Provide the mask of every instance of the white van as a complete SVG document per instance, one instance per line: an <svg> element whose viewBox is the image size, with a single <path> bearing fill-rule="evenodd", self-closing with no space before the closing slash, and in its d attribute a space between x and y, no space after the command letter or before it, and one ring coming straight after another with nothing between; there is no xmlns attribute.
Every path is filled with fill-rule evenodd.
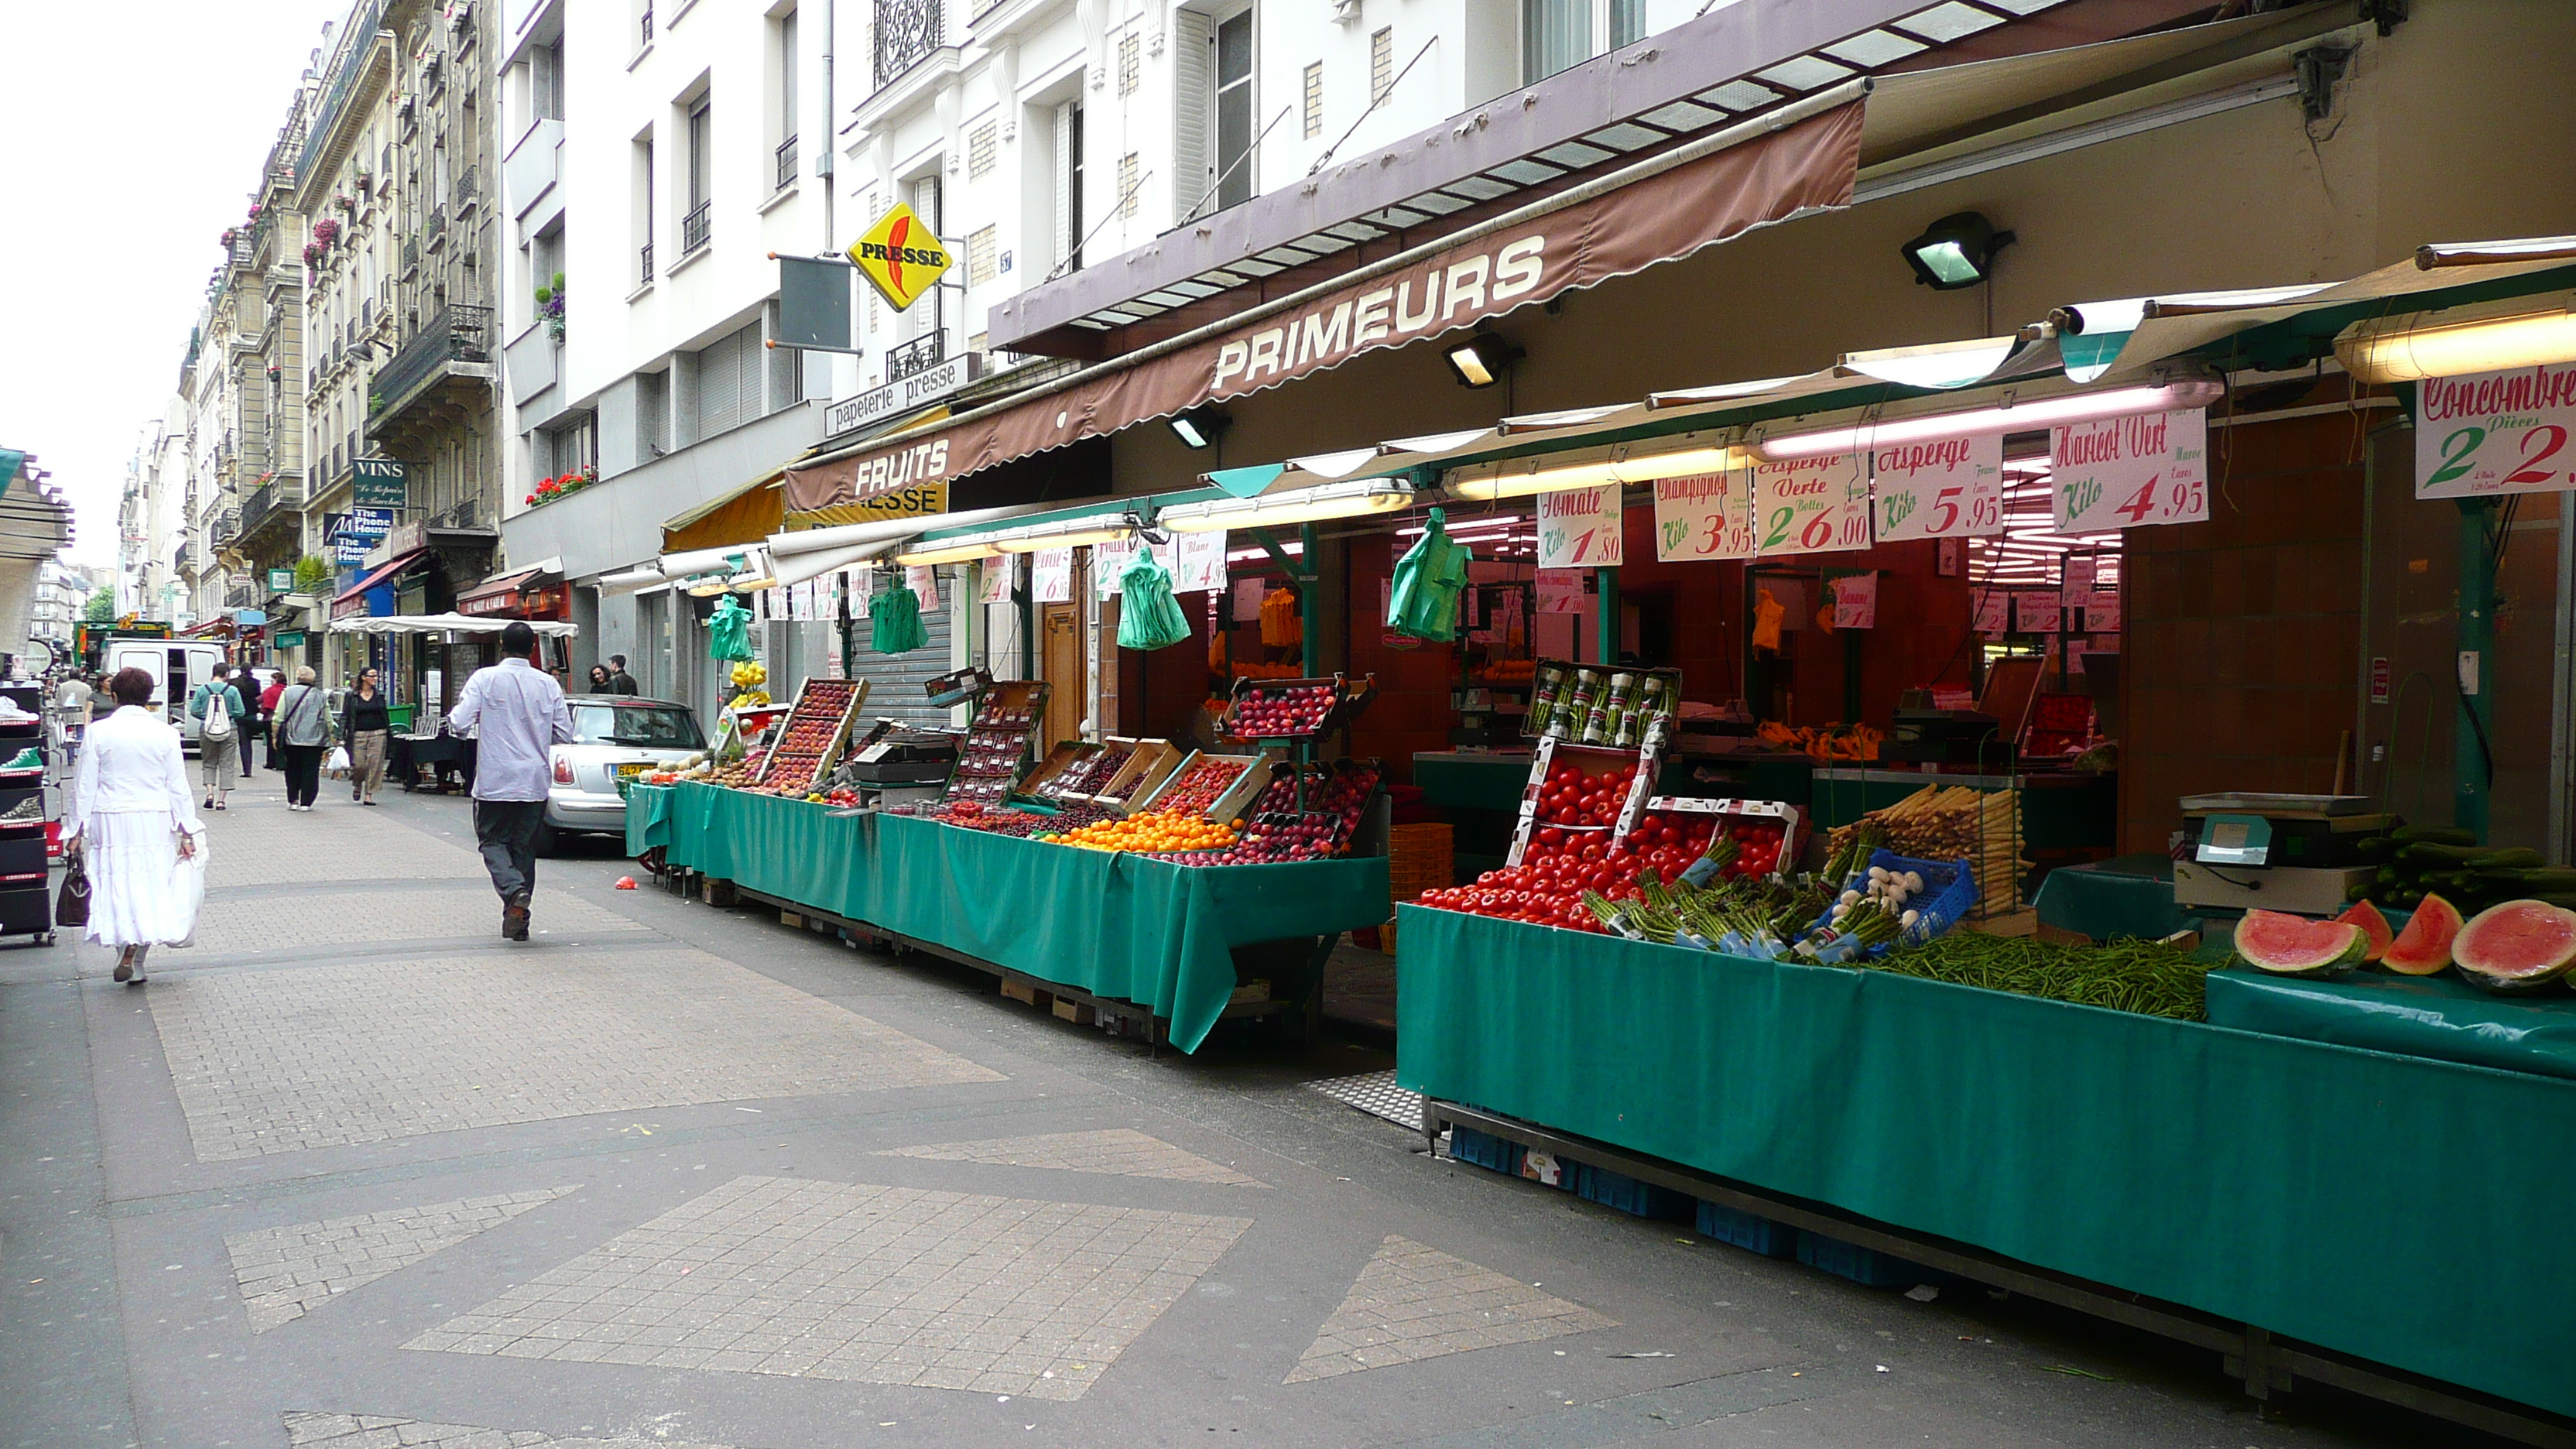
<svg viewBox="0 0 2576 1449"><path fill-rule="evenodd" d="M184 750L195 750L202 722L187 716L187 700L197 687L210 681L215 664L224 662L225 649L217 642L174 639L122 639L109 641L103 649L102 672L109 677L127 667L140 668L154 679L154 691L149 705L182 733Z"/></svg>

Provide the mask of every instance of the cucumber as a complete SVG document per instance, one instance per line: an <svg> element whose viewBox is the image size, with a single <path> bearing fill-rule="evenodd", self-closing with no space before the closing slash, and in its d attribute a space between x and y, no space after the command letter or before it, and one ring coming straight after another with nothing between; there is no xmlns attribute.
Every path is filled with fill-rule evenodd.
<svg viewBox="0 0 2576 1449"><path fill-rule="evenodd" d="M2526 848L2480 848L2433 842L2416 842L2405 845L2399 852L2400 861L2418 868L2436 871L2464 867L2515 867L2538 866L2545 863L2537 851Z"/></svg>
<svg viewBox="0 0 2576 1449"><path fill-rule="evenodd" d="M2399 843L2390 836L2384 834L2366 837L2355 845L2355 856L2360 862L2374 864L2385 862L2393 856Z"/></svg>
<svg viewBox="0 0 2576 1449"><path fill-rule="evenodd" d="M2400 844L2431 843L2474 847L2478 842L2474 833L2454 827L2426 826L2401 826L2389 832L2389 837Z"/></svg>
<svg viewBox="0 0 2576 1449"><path fill-rule="evenodd" d="M2549 893L2576 893L2576 867L2543 867L2526 868L2482 867L2475 873L2481 885L2517 890L2529 893Z"/></svg>

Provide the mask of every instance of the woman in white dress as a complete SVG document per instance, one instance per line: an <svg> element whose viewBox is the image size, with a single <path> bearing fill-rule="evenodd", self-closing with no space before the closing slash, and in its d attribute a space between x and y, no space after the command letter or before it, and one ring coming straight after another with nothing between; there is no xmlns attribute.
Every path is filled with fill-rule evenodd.
<svg viewBox="0 0 2576 1449"><path fill-rule="evenodd" d="M131 667L114 674L107 687L118 708L90 727L77 766L73 796L63 835L65 848L82 853L92 890L87 939L121 949L114 980L143 982L144 959L151 945L188 940L193 935L196 900L178 880L178 865L198 853L203 828L186 778L179 732L147 709L154 687L150 675Z"/></svg>

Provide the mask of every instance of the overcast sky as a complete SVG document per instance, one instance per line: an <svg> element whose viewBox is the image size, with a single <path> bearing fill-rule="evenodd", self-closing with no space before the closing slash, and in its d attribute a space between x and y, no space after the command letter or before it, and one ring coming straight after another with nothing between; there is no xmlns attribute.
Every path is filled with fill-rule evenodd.
<svg viewBox="0 0 2576 1449"><path fill-rule="evenodd" d="M10 60L0 102L0 323L0 445L32 452L77 506L76 561L113 562L117 500L140 427L160 414L175 388L190 329L221 256L220 233L245 217L261 163L285 120L294 88L325 23L339 18L349 0L257 0L229 5L150 0L110 7L0 0L0 54Z"/></svg>

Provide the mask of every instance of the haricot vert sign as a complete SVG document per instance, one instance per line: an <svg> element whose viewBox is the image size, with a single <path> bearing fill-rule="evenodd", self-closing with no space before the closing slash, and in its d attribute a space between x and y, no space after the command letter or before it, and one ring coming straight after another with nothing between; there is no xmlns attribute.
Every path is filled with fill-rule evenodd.
<svg viewBox="0 0 2576 1449"><path fill-rule="evenodd" d="M2076 535L2109 532L2133 526L2207 521L2208 513L2206 415L2200 408L2081 421L2057 426L2051 432L2054 521L2059 533Z"/></svg>
<svg viewBox="0 0 2576 1449"><path fill-rule="evenodd" d="M2576 428L2576 363L2560 363L2463 376L2424 379L2418 386L2415 415L2416 496L2425 500L2576 489L2576 451L2569 448L2572 428Z"/></svg>

